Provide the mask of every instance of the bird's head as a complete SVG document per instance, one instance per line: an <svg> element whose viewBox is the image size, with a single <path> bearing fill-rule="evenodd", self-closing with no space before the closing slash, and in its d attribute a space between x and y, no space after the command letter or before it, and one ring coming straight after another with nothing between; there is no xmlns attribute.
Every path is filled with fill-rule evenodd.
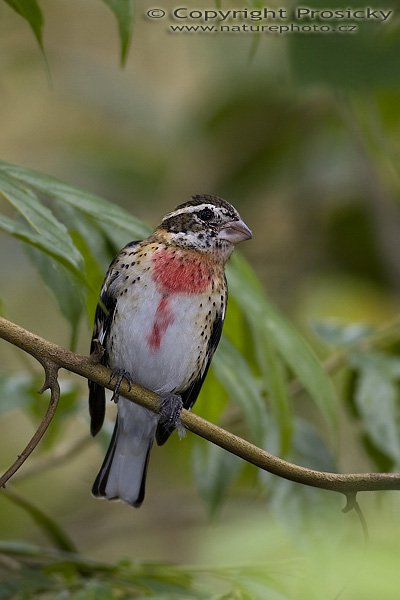
<svg viewBox="0 0 400 600"><path fill-rule="evenodd" d="M244 222L235 208L222 198L212 195L195 195L188 202L178 205L175 210L165 216L157 230L166 235L170 243L180 246L205 252L222 254L227 258L231 253L235 244L248 239L252 237L252 232Z"/></svg>

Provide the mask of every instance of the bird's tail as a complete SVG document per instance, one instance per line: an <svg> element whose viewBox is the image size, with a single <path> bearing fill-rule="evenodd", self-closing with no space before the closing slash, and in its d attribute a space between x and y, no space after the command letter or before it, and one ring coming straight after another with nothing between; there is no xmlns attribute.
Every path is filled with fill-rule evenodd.
<svg viewBox="0 0 400 600"><path fill-rule="evenodd" d="M147 468L157 422L154 414L120 397L118 404L119 413L109 447L101 468L93 485L92 492L94 496L107 498L109 500L120 499L135 507L139 507L144 499Z"/></svg>

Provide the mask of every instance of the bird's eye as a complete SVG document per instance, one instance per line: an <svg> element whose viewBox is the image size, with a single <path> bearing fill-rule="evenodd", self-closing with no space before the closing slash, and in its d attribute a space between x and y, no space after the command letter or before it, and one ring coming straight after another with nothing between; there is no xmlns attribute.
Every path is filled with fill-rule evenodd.
<svg viewBox="0 0 400 600"><path fill-rule="evenodd" d="M199 217L204 221L209 221L213 216L213 212L212 210L208 208L203 208L198 214Z"/></svg>

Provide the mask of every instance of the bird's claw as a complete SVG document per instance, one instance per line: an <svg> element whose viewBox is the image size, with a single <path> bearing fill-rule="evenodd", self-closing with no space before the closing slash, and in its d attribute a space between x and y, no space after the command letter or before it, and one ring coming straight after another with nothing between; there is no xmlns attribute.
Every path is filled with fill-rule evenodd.
<svg viewBox="0 0 400 600"><path fill-rule="evenodd" d="M132 378L129 372L123 369L114 369L111 374L109 381L110 385L115 378L116 381L111 401L118 402L119 396L120 386L125 379L129 387L129 391L131 390L131 386L133 382Z"/></svg>
<svg viewBox="0 0 400 600"><path fill-rule="evenodd" d="M176 427L181 438L185 435L185 429L180 419L180 415L183 408L183 403L181 397L175 394L169 394L161 399L160 415L160 421L168 430L173 431Z"/></svg>

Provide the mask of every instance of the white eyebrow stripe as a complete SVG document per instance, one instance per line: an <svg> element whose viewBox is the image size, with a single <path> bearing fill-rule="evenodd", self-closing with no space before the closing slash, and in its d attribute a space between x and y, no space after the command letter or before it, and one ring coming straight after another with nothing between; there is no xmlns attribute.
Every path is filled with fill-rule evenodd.
<svg viewBox="0 0 400 600"><path fill-rule="evenodd" d="M220 207L215 206L210 204L211 203L205 203L191 206L187 206L175 211L173 211L165 216L163 220L164 221L173 216L177 216L184 213L188 214L196 212L205 208L216 209L218 210Z"/></svg>

